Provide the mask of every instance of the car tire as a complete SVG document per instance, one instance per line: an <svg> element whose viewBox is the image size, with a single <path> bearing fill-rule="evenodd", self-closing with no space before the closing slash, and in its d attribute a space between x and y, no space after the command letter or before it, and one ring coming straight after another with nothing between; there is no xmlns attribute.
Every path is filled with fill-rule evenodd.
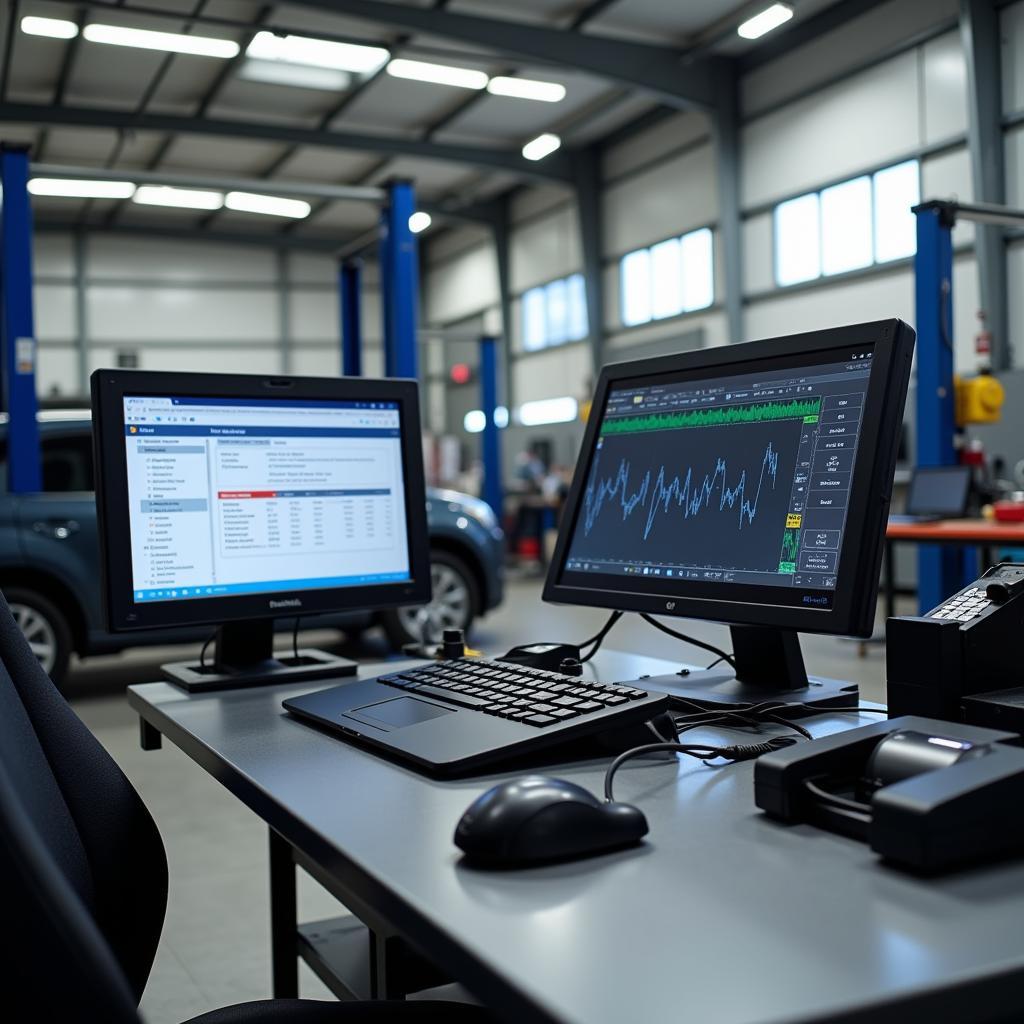
<svg viewBox="0 0 1024 1024"><path fill-rule="evenodd" d="M462 558L445 550L432 550L430 558L433 595L431 602L424 606L389 609L381 614L381 622L390 645L396 650L401 650L404 645L424 642L440 642L442 629L459 627L467 637L481 606L480 589L473 572ZM425 613L434 635L423 638L420 626Z"/></svg>
<svg viewBox="0 0 1024 1024"><path fill-rule="evenodd" d="M71 631L64 613L49 599L30 589L19 587L4 588L4 595L16 622L51 680L59 687L65 677L72 648L72 638Z"/></svg>

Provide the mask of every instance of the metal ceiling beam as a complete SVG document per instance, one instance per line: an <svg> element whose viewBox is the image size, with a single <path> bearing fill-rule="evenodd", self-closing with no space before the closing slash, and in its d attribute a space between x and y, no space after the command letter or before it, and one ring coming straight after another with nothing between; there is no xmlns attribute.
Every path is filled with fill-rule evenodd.
<svg viewBox="0 0 1024 1024"><path fill-rule="evenodd" d="M82 224L76 220L52 220L37 218L34 223L34 230L42 233L67 232L84 232L90 234L114 234L144 237L179 239L195 243L199 237L193 227L152 226L132 224ZM341 251L349 241L335 238L322 238L298 235L283 236L275 233L211 231L202 233L201 240L246 246L308 250L333 254Z"/></svg>
<svg viewBox="0 0 1024 1024"><path fill-rule="evenodd" d="M677 107L710 109L716 104L713 70L718 60L708 57L690 61L677 50L662 46L631 42L536 25L377 0L292 0L296 5L400 27L492 48L507 58L552 62L644 90Z"/></svg>
<svg viewBox="0 0 1024 1024"><path fill-rule="evenodd" d="M123 111L92 108L19 103L0 105L0 121L40 125L44 124L129 131L152 131L252 139L334 149L394 154L447 161L514 173L534 179L565 182L570 181L569 161L565 154L555 154L541 161L528 161L515 152L503 149L431 142L365 133L300 128L262 122L203 118L149 113L139 114Z"/></svg>

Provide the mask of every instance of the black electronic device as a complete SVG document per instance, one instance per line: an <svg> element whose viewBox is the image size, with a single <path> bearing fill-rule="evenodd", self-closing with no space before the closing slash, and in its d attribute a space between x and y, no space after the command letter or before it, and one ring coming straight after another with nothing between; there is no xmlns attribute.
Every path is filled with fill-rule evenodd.
<svg viewBox="0 0 1024 1024"><path fill-rule="evenodd" d="M514 664L563 672L570 675L582 675L581 651L578 645L556 642L540 642L514 647L497 660Z"/></svg>
<svg viewBox="0 0 1024 1024"><path fill-rule="evenodd" d="M905 514L890 517L893 522L926 522L962 518L967 515L971 481L971 466L957 466L917 467L913 470L908 491Z"/></svg>
<svg viewBox="0 0 1024 1024"><path fill-rule="evenodd" d="M648 824L642 812L633 805L615 802L602 802L584 788L571 782L540 776L530 776L493 787L477 798L464 813L457 826L454 841L471 863L490 868L517 867L590 856L637 844L648 833Z"/></svg>
<svg viewBox="0 0 1024 1024"><path fill-rule="evenodd" d="M1017 812L1024 798L1024 752L1013 733L912 716L905 716L791 746L762 756L754 765L756 805L776 819L792 824L806 822L865 841L876 852L894 864L921 871L935 871L1024 851L1024 818Z"/></svg>
<svg viewBox="0 0 1024 1024"><path fill-rule="evenodd" d="M109 626L113 632L208 624L218 628L211 660L163 666L167 678L191 691L347 675L356 671L354 662L311 649L290 658L273 656L273 620L324 613L422 603L431 595L417 384L413 381L352 378L315 378L98 370L91 376L102 580Z"/></svg>
<svg viewBox="0 0 1024 1024"><path fill-rule="evenodd" d="M808 705L847 705L856 700L856 686L806 675L796 631L869 636L873 625L885 526L912 357L914 331L897 319L758 342L724 346L603 368L543 595L548 601L720 621L730 625L736 670L652 678L648 684L691 701L739 703L776 699Z"/></svg>
<svg viewBox="0 0 1024 1024"><path fill-rule="evenodd" d="M1024 628L1024 565L1001 562L925 615L889 618L886 629L887 695L890 711L895 714L915 714L1011 730L1024 736L1024 663L1020 651Z"/></svg>
<svg viewBox="0 0 1024 1024"><path fill-rule="evenodd" d="M568 675L491 660L466 658L455 661L443 661L286 699L282 706L297 716L434 775L470 774L484 766L560 744L595 738L622 728L641 724L669 708L666 695L631 686L597 684Z"/></svg>

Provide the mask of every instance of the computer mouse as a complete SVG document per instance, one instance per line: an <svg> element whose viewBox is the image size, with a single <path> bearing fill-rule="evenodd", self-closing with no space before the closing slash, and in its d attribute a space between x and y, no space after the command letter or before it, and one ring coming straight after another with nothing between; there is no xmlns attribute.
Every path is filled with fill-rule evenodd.
<svg viewBox="0 0 1024 1024"><path fill-rule="evenodd" d="M474 801L463 815L457 826L454 841L471 862L488 867L512 867L585 857L637 843L650 829L640 809L627 804L601 801L583 787L570 782L543 776L530 776L493 787Z"/></svg>

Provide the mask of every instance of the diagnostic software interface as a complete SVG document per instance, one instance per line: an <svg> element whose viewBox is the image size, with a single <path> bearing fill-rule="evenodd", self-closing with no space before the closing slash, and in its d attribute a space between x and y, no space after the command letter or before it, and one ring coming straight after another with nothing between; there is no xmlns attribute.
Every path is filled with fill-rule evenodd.
<svg viewBox="0 0 1024 1024"><path fill-rule="evenodd" d="M830 591L834 590L871 365L871 349L851 351L846 360L756 372L683 380L649 378L613 385L608 395L566 559L568 571Z"/></svg>
<svg viewBox="0 0 1024 1024"><path fill-rule="evenodd" d="M137 603L406 581L410 578L398 403L361 402L125 396L124 413L134 599Z"/></svg>

